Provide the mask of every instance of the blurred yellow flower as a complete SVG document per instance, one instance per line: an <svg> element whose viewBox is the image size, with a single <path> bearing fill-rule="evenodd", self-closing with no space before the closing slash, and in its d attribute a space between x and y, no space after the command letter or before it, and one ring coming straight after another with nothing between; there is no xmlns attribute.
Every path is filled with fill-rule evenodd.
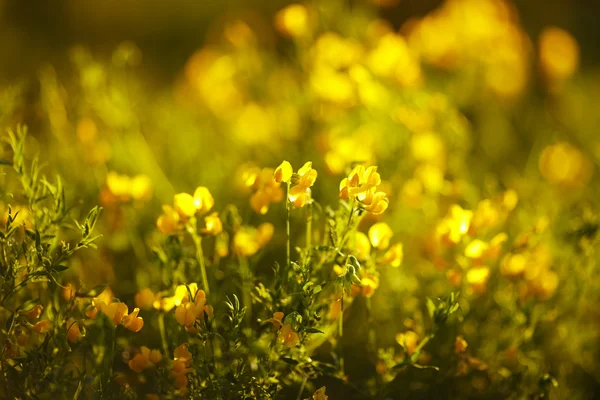
<svg viewBox="0 0 600 400"><path fill-rule="evenodd" d="M145 288L138 292L134 297L134 301L135 305L141 309L147 310L151 309L156 298L155 294L149 288Z"/></svg>
<svg viewBox="0 0 600 400"><path fill-rule="evenodd" d="M418 345L418 341L419 337L417 333L411 330L399 333L396 336L396 342L406 351L408 355L412 355Z"/></svg>
<svg viewBox="0 0 600 400"><path fill-rule="evenodd" d="M392 245L392 247L385 253L383 257L378 260L381 263L388 264L395 268L399 267L402 263L404 254L403 253L403 246L400 242L396 244Z"/></svg>
<svg viewBox="0 0 600 400"><path fill-rule="evenodd" d="M467 273L466 278L472 290L476 293L481 293L485 292L488 280L490 276L490 272L489 268L485 266L471 268Z"/></svg>
<svg viewBox="0 0 600 400"><path fill-rule="evenodd" d="M51 326L51 321L49 320L41 320L37 322L36 322L31 329L35 332L39 334L46 333L50 330Z"/></svg>
<svg viewBox="0 0 600 400"><path fill-rule="evenodd" d="M150 350L147 346L142 346L139 353L134 356L128 363L130 369L135 372L140 373L147 369L151 368L155 366L159 363L162 358L162 355L158 349Z"/></svg>
<svg viewBox="0 0 600 400"><path fill-rule="evenodd" d="M374 247L378 249L385 250L389 246L389 242L393 235L393 231L391 229L387 224L383 222L379 222L371 226L368 232L369 238L371 243Z"/></svg>
<svg viewBox="0 0 600 400"><path fill-rule="evenodd" d="M170 206L166 205L163 205L163 213L157 220L157 226L160 231L164 234L171 234L175 232L179 229L180 214Z"/></svg>
<svg viewBox="0 0 600 400"><path fill-rule="evenodd" d="M196 188L193 197L193 203L195 207L197 213L203 214L209 211L214 205L214 199L210 192L206 187L201 186Z"/></svg>
<svg viewBox="0 0 600 400"><path fill-rule="evenodd" d="M178 213L180 218L185 220L195 215L196 209L195 200L193 196L187 193L179 193L174 196L173 205L174 203L173 209Z"/></svg>
<svg viewBox="0 0 600 400"><path fill-rule="evenodd" d="M367 235L360 231L356 231L354 235L354 246L356 257L360 260L364 260L368 258L370 254L371 250L371 244Z"/></svg>
<svg viewBox="0 0 600 400"><path fill-rule="evenodd" d="M38 304L32 308L28 310L21 310L19 311L19 315L23 316L29 319L30 320L38 319L40 316L44 308L42 305Z"/></svg>
<svg viewBox="0 0 600 400"><path fill-rule="evenodd" d="M567 79L575 73L578 67L579 61L579 47L575 38L568 32L560 28L554 26L545 28L541 33L539 37L539 58L542 70L548 79L553 80L562 80Z"/></svg>
<svg viewBox="0 0 600 400"><path fill-rule="evenodd" d="M275 25L278 31L283 34L290 37L298 37L305 36L309 31L309 14L307 9L304 5L298 4L291 4L278 12L275 17Z"/></svg>
<svg viewBox="0 0 600 400"><path fill-rule="evenodd" d="M299 337L297 333L293 331L290 325L287 324L282 326L280 330L279 329L278 339L281 343L290 348L293 348L299 344Z"/></svg>
<svg viewBox="0 0 600 400"><path fill-rule="evenodd" d="M66 336L68 341L72 343L74 343L81 339L84 335L82 332L83 327L81 323L78 321L73 320L75 319L70 318L66 323L66 327L68 330Z"/></svg>
<svg viewBox="0 0 600 400"><path fill-rule="evenodd" d="M323 386L313 393L312 398L312 400L328 400L328 396L325 394L326 390L326 388L327 387Z"/></svg>
<svg viewBox="0 0 600 400"><path fill-rule="evenodd" d="M457 336L455 341L455 345L454 347L456 352L459 353L463 353L465 352L468 345L468 344L465 339L461 336Z"/></svg>
<svg viewBox="0 0 600 400"><path fill-rule="evenodd" d="M284 313L282 312L274 312L273 317L265 321L266 322L271 322L273 326L273 330L275 331L279 330L282 326L283 325L282 321L284 317Z"/></svg>
<svg viewBox="0 0 600 400"><path fill-rule="evenodd" d="M205 228L201 231L205 234L213 235L217 235L221 233L223 229L222 222L219 216L218 212L214 212L209 215L205 217Z"/></svg>
<svg viewBox="0 0 600 400"><path fill-rule="evenodd" d="M541 154L538 165L541 173L544 178L551 183L568 186L583 186L590 180L592 173L592 163L583 155L581 151L565 142L561 142L556 144L546 147Z"/></svg>
<svg viewBox="0 0 600 400"><path fill-rule="evenodd" d="M452 244L458 244L469 231L470 226L473 215L473 212L469 210L465 210L457 204L451 206L447 216L437 225L437 235L446 241Z"/></svg>

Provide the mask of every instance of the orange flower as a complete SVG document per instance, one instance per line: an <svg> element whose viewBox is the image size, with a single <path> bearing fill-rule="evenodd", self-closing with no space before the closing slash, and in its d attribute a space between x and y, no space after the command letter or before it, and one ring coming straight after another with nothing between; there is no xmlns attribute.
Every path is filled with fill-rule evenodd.
<svg viewBox="0 0 600 400"><path fill-rule="evenodd" d="M165 205L163 207L163 215L160 216L157 221L157 226L160 231L164 234L171 234L175 232L179 229L180 216L178 212L174 210L171 206Z"/></svg>
<svg viewBox="0 0 600 400"><path fill-rule="evenodd" d="M39 334L46 333L50 330L51 326L51 322L48 320L41 320L34 324L32 328L33 331Z"/></svg>
<svg viewBox="0 0 600 400"><path fill-rule="evenodd" d="M44 308L42 305L38 304L31 309L29 310L21 310L19 311L19 315L24 316L28 319L31 320L38 319L40 316Z"/></svg>
<svg viewBox="0 0 600 400"><path fill-rule="evenodd" d="M267 322L271 322L273 325L274 331L278 330L281 328L282 324L282 320L284 316L284 312L274 312L273 317L265 321Z"/></svg>
<svg viewBox="0 0 600 400"><path fill-rule="evenodd" d="M205 223L206 227L201 231L205 234L216 235L222 232L223 228L222 222L217 212L214 212L209 215L205 217Z"/></svg>
<svg viewBox="0 0 600 400"><path fill-rule="evenodd" d="M133 332L139 332L142 328L144 324L143 318L137 316L140 310L140 309L135 307L132 313L123 317L122 322L123 326L129 330Z"/></svg>
<svg viewBox="0 0 600 400"><path fill-rule="evenodd" d="M150 350L147 346L142 346L139 353L134 356L128 363L129 367L135 372L140 373L144 370L153 367L161 361L162 356L159 350Z"/></svg>
<svg viewBox="0 0 600 400"><path fill-rule="evenodd" d="M66 324L66 326L68 330L66 336L68 341L72 343L74 343L81 339L84 335L82 332L82 326L79 322L72 319L69 319Z"/></svg>
<svg viewBox="0 0 600 400"><path fill-rule="evenodd" d="M297 333L293 331L290 325L286 324L280 330L278 336L278 340L287 347L292 348L299 344L299 337Z"/></svg>
<svg viewBox="0 0 600 400"><path fill-rule="evenodd" d="M142 309L147 310L151 309L155 300L155 296L151 289L147 288L143 289L135 295L134 300L136 306Z"/></svg>

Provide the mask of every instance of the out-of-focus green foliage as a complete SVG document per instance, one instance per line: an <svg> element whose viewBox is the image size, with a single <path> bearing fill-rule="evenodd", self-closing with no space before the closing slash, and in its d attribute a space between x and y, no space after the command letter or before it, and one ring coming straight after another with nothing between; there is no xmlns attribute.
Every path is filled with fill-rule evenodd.
<svg viewBox="0 0 600 400"><path fill-rule="evenodd" d="M525 398L593 399L600 380L597 256L598 228L598 115L593 108L600 96L597 74L580 68L578 40L562 28L546 27L537 38L527 36L511 3L498 0L448 0L430 14L410 20L398 29L379 17L373 5L331 1L294 4L280 10L269 27L252 18L229 18L214 28L210 41L194 53L168 90L155 88L137 45L125 41L106 59L81 46L72 48L70 69L42 68L35 82L25 80L0 89L0 125L7 140L0 153L2 223L0 227L0 394L2 398L292 399Z"/></svg>

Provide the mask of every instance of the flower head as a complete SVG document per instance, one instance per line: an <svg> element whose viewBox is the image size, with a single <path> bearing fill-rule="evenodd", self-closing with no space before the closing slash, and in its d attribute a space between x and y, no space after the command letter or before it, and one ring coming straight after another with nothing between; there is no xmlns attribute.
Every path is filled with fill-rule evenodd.
<svg viewBox="0 0 600 400"><path fill-rule="evenodd" d="M317 171L312 168L312 162L308 161L298 171L295 177L295 184L290 189L288 197L289 201L296 207L301 208L310 200L311 188L314 184L318 175Z"/></svg>
<svg viewBox="0 0 600 400"><path fill-rule="evenodd" d="M380 222L375 224L369 229L368 233L370 241L373 246L378 249L385 249L389 246L389 242L393 235L393 231L391 229L385 222Z"/></svg>
<svg viewBox="0 0 600 400"><path fill-rule="evenodd" d="M142 328L144 324L143 318L139 317L138 316L140 309L135 307L132 313L124 316L122 320L122 323L124 327L133 332L139 332Z"/></svg>
<svg viewBox="0 0 600 400"><path fill-rule="evenodd" d="M287 325L283 325L279 332L278 336L278 340L287 347L292 348L299 344L299 337L297 333L293 331L290 325L286 324Z"/></svg>
<svg viewBox="0 0 600 400"><path fill-rule="evenodd" d="M214 212L205 217L205 223L206 227L201 231L205 234L213 235L217 235L222 232L223 228L222 222L217 212Z"/></svg>

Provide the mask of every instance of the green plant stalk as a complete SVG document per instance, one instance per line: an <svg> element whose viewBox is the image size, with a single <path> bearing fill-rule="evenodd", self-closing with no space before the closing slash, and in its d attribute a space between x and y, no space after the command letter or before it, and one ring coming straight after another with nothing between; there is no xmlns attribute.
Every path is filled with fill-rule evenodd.
<svg viewBox="0 0 600 400"><path fill-rule="evenodd" d="M158 320L159 330L161 335L161 339L163 350L163 354L165 354L165 356L169 354L167 341L166 340L166 334L164 320L164 316L165 314L161 311L160 316L159 314Z"/></svg>
<svg viewBox="0 0 600 400"><path fill-rule="evenodd" d="M196 221L194 217L193 224L188 225L188 230L194 242L196 251L196 258L200 268L201 275L203 287L205 292L208 297L210 292L205 263L204 258L202 247L201 238L197 233L196 226Z"/></svg>
<svg viewBox="0 0 600 400"><path fill-rule="evenodd" d="M248 325L252 319L252 304L251 289L252 291L251 279L252 275L249 266L247 258L243 256L239 257L241 273L242 281L242 287L243 303L246 308L245 318Z"/></svg>
<svg viewBox="0 0 600 400"><path fill-rule="evenodd" d="M338 320L339 340L339 360L340 368L342 375L342 377L345 376L344 358L343 349L343 326L344 304L344 292L342 292L341 303L341 308L340 315Z"/></svg>
<svg viewBox="0 0 600 400"><path fill-rule="evenodd" d="M313 217L312 210L312 201L307 204L306 214L307 212L306 219L306 248L308 249L311 247L312 243L312 221Z"/></svg>
<svg viewBox="0 0 600 400"><path fill-rule="evenodd" d="M286 197L285 201L286 207L286 267L284 270L284 288L287 287L289 272L291 265L291 212L289 197L290 185L288 181L286 189Z"/></svg>

